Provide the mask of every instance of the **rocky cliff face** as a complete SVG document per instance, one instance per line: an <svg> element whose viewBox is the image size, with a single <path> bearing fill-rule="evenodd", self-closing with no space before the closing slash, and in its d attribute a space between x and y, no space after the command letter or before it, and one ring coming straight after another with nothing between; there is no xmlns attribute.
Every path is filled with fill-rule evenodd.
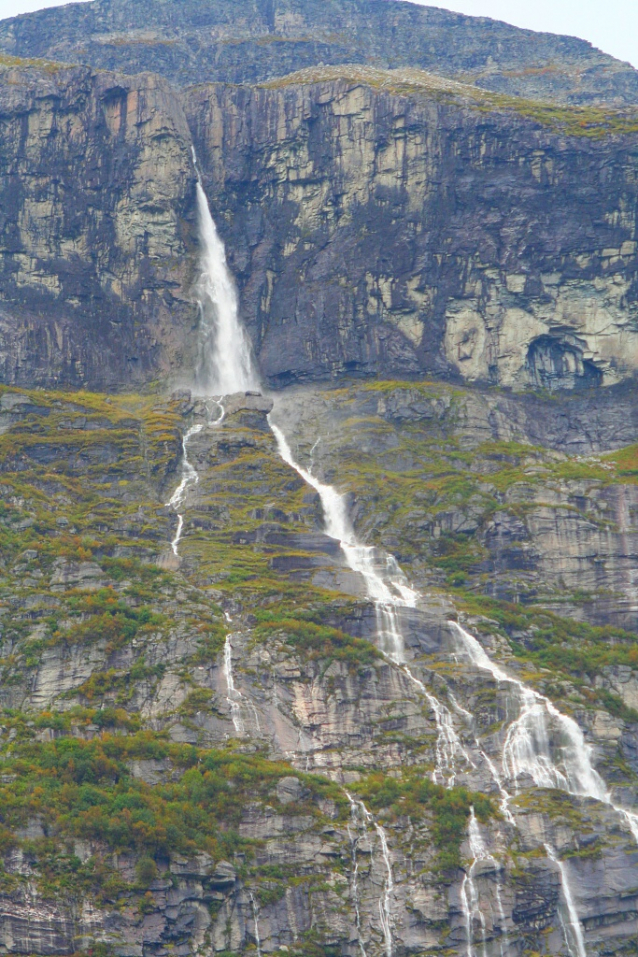
<svg viewBox="0 0 638 957"><path fill-rule="evenodd" d="M4 66L3 157L2 376L7 381L127 386L130 382L172 378L191 365L197 327L195 181L191 150L195 145L212 208L239 283L242 310L265 380L273 386L343 375L420 375L425 372L523 389L573 390L611 384L633 375L638 359L636 332L636 135L633 118L617 114L544 111L415 73L339 70L297 75L267 87L201 86L178 96L160 79L150 76L128 78L84 70L8 63Z"/></svg>
<svg viewBox="0 0 638 957"><path fill-rule="evenodd" d="M638 539L636 351L636 117L631 110L566 109L513 99L410 69L320 67L256 85L201 84L178 92L156 74L129 75L6 57L1 63L0 468L0 949L8 955L388 957L446 953L450 957L632 957L638 937ZM1 36L11 49L72 55L80 39L90 63L148 62L185 84L214 47L211 76L239 76L252 50L257 78L324 58L378 56L377 18L392 9L396 63L412 62L412 31L460 29L445 69L475 69L479 83L507 84L555 82L571 98L583 64L595 62L581 95L601 92L598 55L549 37L523 52L507 44L521 32L493 26L504 55L492 77L483 76L484 34L466 44L470 21L404 5L282 3L246 4L181 5L180 27L172 25L173 3L142 7L100 2L11 22ZM279 388L274 399L254 392L204 399L165 386L190 376L198 333L194 146L204 186L238 282L242 310L265 383ZM305 37L320 15L332 17L343 35ZM529 74L528 67L549 54L563 57L555 69ZM616 91L622 74L605 74Z"/></svg>
<svg viewBox="0 0 638 957"><path fill-rule="evenodd" d="M191 280L194 186L189 129L177 98L160 77L123 77L84 69L7 62L2 66L0 88L1 157L0 376L9 383L126 385L170 372L187 361L189 333L196 319L196 309L183 290Z"/></svg>
<svg viewBox="0 0 638 957"><path fill-rule="evenodd" d="M466 16L396 0L301 0L153 0L143 6L126 0L97 0L89 5L60 7L12 19L0 24L0 49L12 55L85 63L97 67L126 73L156 71L183 87L204 82L256 83L316 65L360 64L384 68L414 67L470 82L489 90L564 103L623 105L638 102L638 72L576 38L525 31L497 21Z"/></svg>
<svg viewBox="0 0 638 957"><path fill-rule="evenodd" d="M226 227L227 242L242 291L243 316L253 336L263 373L274 386L305 378L353 373L418 374L426 370L516 388L584 388L616 382L636 369L635 133L600 137L592 129L552 129L519 113L513 100L509 108L441 86L423 75L364 73L322 82L313 73L254 91L220 86L195 88L185 100L215 214Z"/></svg>

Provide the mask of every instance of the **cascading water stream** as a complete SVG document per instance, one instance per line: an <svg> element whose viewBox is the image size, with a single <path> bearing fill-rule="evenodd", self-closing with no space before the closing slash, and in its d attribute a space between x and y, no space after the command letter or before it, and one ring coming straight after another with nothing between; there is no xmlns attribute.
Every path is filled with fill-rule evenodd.
<svg viewBox="0 0 638 957"><path fill-rule="evenodd" d="M383 901L379 901L380 916L385 939L386 951L387 957L393 957L392 922L392 900L394 889L393 873L385 831L378 823L375 823L375 829L379 837L385 866L387 874L385 890Z"/></svg>
<svg viewBox="0 0 638 957"><path fill-rule="evenodd" d="M550 859L557 866L561 879L561 884L569 919L570 934L561 919L566 940L572 957L587 957L582 927L574 901L566 866L558 857L555 850L547 843L545 849ZM576 953L573 952L570 936L573 936L573 940L576 946Z"/></svg>
<svg viewBox="0 0 638 957"><path fill-rule="evenodd" d="M518 716L509 726L503 752L503 775L514 780L524 773L529 774L538 787L558 788L580 796L592 797L609 805L622 815L638 842L638 816L613 804L605 783L593 767L583 733L575 721L559 712L550 700L509 675L491 660L477 640L454 622L449 622L460 634L467 655L476 667L489 672L498 683L506 682L516 689L520 707ZM448 776L448 784L453 783L456 762L460 756L469 759L453 727L450 714L411 673L404 660L404 645L399 622L399 608L415 608L418 596L410 587L394 559L388 558L384 564L391 573L384 576L379 571L379 561L375 548L358 544L347 514L345 498L333 488L322 483L295 462L286 438L278 427L271 423L281 457L319 494L323 507L327 534L340 542L349 567L363 576L369 596L375 604L381 650L398 665L421 690L433 707L438 729L436 774ZM552 850L560 874L563 891L576 939L580 939L583 949L576 957L586 957L583 935L566 870ZM485 753L480 749L499 789L504 815L510 823L516 823L508 805L511 799L495 766ZM555 723L564 738L559 766L553 756L550 743L549 718ZM469 916L470 934L467 957L471 957L471 933L472 909L463 893L466 924Z"/></svg>
<svg viewBox="0 0 638 957"><path fill-rule="evenodd" d="M498 875L501 870L501 866L493 855L489 853L483 839L473 806L471 807L468 828L469 845L473 860L464 880L463 887L466 906L464 910L469 929L468 942L468 957L472 957L473 922L477 919L481 928L482 944L482 950L484 957L486 953L486 920L480 905L480 895L475 879L476 870L480 864L487 865ZM502 888L497 875L496 886L496 898L502 935L505 924L505 916L502 901ZM505 950L501 946L501 954Z"/></svg>
<svg viewBox="0 0 638 957"><path fill-rule="evenodd" d="M252 905L254 925L255 943L256 943L257 957L262 957L260 932L259 931L259 910L253 892L249 892L249 897Z"/></svg>
<svg viewBox="0 0 638 957"><path fill-rule="evenodd" d="M224 648L224 673L226 682L227 692L226 697L231 710L231 716L236 733L242 736L245 734L245 728L241 713L239 700L242 696L235 686L233 672L231 635L227 635Z"/></svg>
<svg viewBox="0 0 638 957"><path fill-rule="evenodd" d="M379 900L379 913L387 957L393 957L392 918L392 912L391 905L394 886L392 866L385 832L382 826L377 823L362 801L358 801L344 788L344 792L350 804L351 810L351 820L354 827L358 830L361 822L366 833L369 826L374 827L380 842L386 873L386 878L383 895ZM358 861L357 857L358 837L353 839L350 826L347 827L351 842L353 863L353 893L359 945L362 957L367 957L362 935L361 918L358 891Z"/></svg>
<svg viewBox="0 0 638 957"><path fill-rule="evenodd" d="M464 648L473 665L490 673L498 683L508 683L515 691L519 706L518 717L509 725L503 751L502 776L513 781L527 773L538 787L558 787L576 795L591 797L610 805L623 816L638 842L638 815L614 805L606 785L594 768L581 730L574 720L560 713L548 699L528 687L492 662L474 637L454 623ZM462 760L474 766L456 733L450 712L411 674L406 664L400 622L400 610L416 607L418 596L392 556L381 556L375 548L359 544L347 513L345 498L333 488L322 483L295 462L286 438L273 421L269 422L281 456L320 496L328 535L339 541L349 567L364 578L369 599L375 604L379 647L419 687L433 709L438 729L436 776L449 786L454 783L457 763ZM201 316L200 337L195 383L196 389L205 394L225 394L258 388L258 381L252 366L247 338L239 321L236 287L227 266L224 246L218 236L198 172L197 201L201 251L198 296ZM392 957L391 903L394 885L385 831L375 823L388 873L380 914L388 957ZM547 853L558 867L577 952L573 957L585 957L584 939L565 867L548 844ZM229 635L225 652L227 685L236 731L245 733L232 673L232 646ZM508 805L511 799L493 762L478 746L501 793L503 812L510 824L515 822ZM194 469L191 475L185 447L191 432L184 438L184 477L170 504L180 505L188 484L198 480ZM470 844L475 864L492 856L482 857L484 848L475 819L470 821ZM472 951L471 928L474 909L479 906L470 887L469 898L463 893L469 915L468 957ZM559 762L553 756L552 730L557 728L562 740ZM180 515L178 533L172 545L176 555L183 522ZM474 881L473 869L465 881Z"/></svg>
<svg viewBox="0 0 638 957"><path fill-rule="evenodd" d="M200 273L196 288L200 313L200 326L194 385L196 393L206 395L225 395L259 389L259 382L253 366L248 339L239 319L238 296L232 275L227 265L225 247L218 234L203 187L194 152L193 157L197 178L196 190L197 197L198 228L200 247Z"/></svg>
<svg viewBox="0 0 638 957"><path fill-rule="evenodd" d="M367 834L367 817L369 813L362 802L356 802L346 790L346 792L351 808L351 823L347 827L347 832L350 840L352 860L352 892L354 905L359 948L361 952L361 957L367 957L367 955L363 941L361 919L358 878L359 869L358 854L359 836L357 832L360 828L360 807L363 807L364 816L363 821L364 828Z"/></svg>
<svg viewBox="0 0 638 957"><path fill-rule="evenodd" d="M182 461L182 479L166 506L178 510L184 501L187 489L192 485L196 485L200 479L196 470L189 461L187 449L188 443L192 436L200 432L204 428L201 423L190 428L184 435L182 441L183 456ZM175 556L179 557L178 547L183 531L183 515L178 512L178 523L176 533L171 543L171 547Z"/></svg>
<svg viewBox="0 0 638 957"><path fill-rule="evenodd" d="M523 774L527 773L538 787L562 789L576 796L593 798L611 807L624 818L634 838L638 843L638 815L615 804L605 783L591 763L591 753L580 727L573 719L561 713L550 700L513 677L491 660L476 638L455 622L449 622L460 638L467 656L476 667L491 674L498 684L506 683L515 689L520 703L520 716L509 725L503 750L503 774L515 782ZM559 746L560 766L553 757L550 742L552 724L558 729L564 743Z"/></svg>

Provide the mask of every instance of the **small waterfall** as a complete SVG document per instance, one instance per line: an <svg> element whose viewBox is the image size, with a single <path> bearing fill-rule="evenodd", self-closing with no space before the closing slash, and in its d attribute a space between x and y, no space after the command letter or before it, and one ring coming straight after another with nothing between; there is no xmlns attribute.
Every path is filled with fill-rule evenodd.
<svg viewBox="0 0 638 957"><path fill-rule="evenodd" d="M562 919L564 934L571 957L587 957L582 926L576 909L566 866L558 857L555 851L550 845L546 843L545 848L550 860L557 865L560 874L562 891L569 918L569 932ZM575 954L573 947L575 942Z"/></svg>
<svg viewBox="0 0 638 957"><path fill-rule="evenodd" d="M254 925L254 930L257 953L257 957L262 957L261 944L261 940L259 930L259 910L253 892L249 892L249 897L252 905Z"/></svg>
<svg viewBox="0 0 638 957"><path fill-rule="evenodd" d="M352 892L355 910L355 914L359 948L361 953L361 957L368 957L363 941L359 895L358 878L359 867L358 858L359 831L361 822L366 835L368 823L372 823L372 815L367 810L362 802L355 801L349 792L345 791L351 807L351 822L346 829L350 840L352 860Z"/></svg>
<svg viewBox="0 0 638 957"><path fill-rule="evenodd" d="M382 826L377 823L362 801L357 801L347 790L343 789L351 807L351 819L353 826L359 829L361 823L366 834L369 826L374 827L380 842L386 873L386 879L383 895L379 900L379 913L387 957L393 957L392 918L392 898L394 890L394 884L392 868L386 834ZM360 908L358 894L358 862L357 857L358 837L353 840L349 825L348 832L351 842L353 862L353 890L359 945L362 957L366 957L366 951L363 943L362 934Z"/></svg>
<svg viewBox="0 0 638 957"><path fill-rule="evenodd" d="M203 427L201 423L190 428L184 435L182 441L183 456L182 461L182 479L170 500L166 503L166 507L170 507L177 511L183 503L188 488L192 485L196 485L199 480L199 475L188 459L187 446L192 436L200 432ZM175 556L179 558L178 547L183 533L183 515L178 512L178 523L176 533L171 543L171 547Z"/></svg>
<svg viewBox="0 0 638 957"><path fill-rule="evenodd" d="M563 789L575 795L594 798L614 808L624 819L638 843L638 815L614 804L605 783L595 769L582 731L576 722L560 712L549 699L512 677L490 659L478 641L454 622L449 622L461 638L464 649L474 666L490 673L498 683L507 683L515 690L519 703L519 715L509 726L503 751L503 776L514 781L524 774L530 775L536 786ZM295 462L286 438L278 427L271 422L281 458L301 476L320 496L328 535L339 541L349 567L363 576L369 598L375 603L380 649L403 670L421 690L433 708L438 730L436 775L448 776L447 785L454 783L456 762L461 756L472 764L454 729L450 713L425 688L405 664L404 644L400 627L400 609L416 607L418 594L412 590L394 558L380 559L375 548L358 544L347 513L345 498L333 488L322 483ZM493 762L479 747L500 793L503 815L509 823L516 824L508 805L511 799ZM577 944L580 924L564 866L557 860L565 899ZM473 876L465 875L461 896L466 925L469 917L468 957L472 957L471 927L472 909L467 895L472 893L468 885ZM558 748L559 762L552 755L551 729L556 729L562 742ZM581 930L577 957L586 957Z"/></svg>
<svg viewBox="0 0 638 957"><path fill-rule="evenodd" d="M469 755L463 746L454 727L450 711L434 696L430 693L422 682L412 674L408 666L404 664L401 669L417 687L422 695L427 699L434 713L437 727L436 766L432 773L433 782L450 788L454 786L457 770L457 763L465 763L466 767L475 767ZM471 718L468 712L463 712L466 717Z"/></svg>
<svg viewBox="0 0 638 957"><path fill-rule="evenodd" d="M489 658L477 639L455 622L449 622L459 637L468 656L476 667L491 674L495 681L508 684L515 689L520 705L519 717L509 725L503 751L503 773L515 782L521 774L528 773L538 787L557 788L577 796L593 798L613 808L627 823L634 838L638 843L638 815L615 804L605 783L591 763L591 749L586 743L580 726L571 718L561 713L550 700L511 676ZM553 757L550 742L551 728L556 729L562 741L556 748L560 756L560 765Z"/></svg>
<svg viewBox="0 0 638 957"><path fill-rule="evenodd" d="M496 875L500 873L501 867L496 859L487 849L480 830L473 806L471 807L468 828L468 837L473 861L463 883L463 890L465 895L466 905L464 912L466 919L466 924L469 928L468 945L468 955L471 957L474 923L478 920L481 930L483 957L486 953L486 939L487 929L485 917L480 905L480 895L475 876L477 868L480 864L489 865ZM500 933L504 933L505 917L502 901L502 888L497 876L496 885L496 898L500 924Z"/></svg>
<svg viewBox="0 0 638 957"><path fill-rule="evenodd" d="M381 921L384 934L387 957L393 957L392 922L392 901L394 886L392 868L385 831L379 824L375 824L375 828L380 840L384 862L386 867L387 877L384 896L382 901L380 900L379 905Z"/></svg>
<svg viewBox="0 0 638 957"><path fill-rule="evenodd" d="M236 689L234 682L232 659L232 651L231 636L227 635L224 648L224 671L227 689L227 700L230 706L232 719L235 730L237 734L243 736L245 733L245 728L241 713L239 701L242 697L241 693Z"/></svg>
<svg viewBox="0 0 638 957"><path fill-rule="evenodd" d="M409 587L406 577L392 556L384 556L380 564L377 551L374 547L361 545L357 540L348 516L345 497L339 494L333 487L323 484L294 460L289 444L280 428L269 420L272 431L276 439L280 456L292 468L318 493L322 504L326 526L326 534L339 542L349 567L362 576L366 584L368 596L374 603L376 612L380 650L398 664L404 661L404 644L399 623L399 608L415 608L418 594Z"/></svg>
<svg viewBox="0 0 638 957"><path fill-rule="evenodd" d="M194 386L197 392L204 395L223 395L259 389L258 378L253 368L248 339L239 319L238 297L233 278L227 265L225 248L214 223L198 170L196 158L193 154L197 179L197 207L200 250L200 273L196 288L200 313L200 327Z"/></svg>

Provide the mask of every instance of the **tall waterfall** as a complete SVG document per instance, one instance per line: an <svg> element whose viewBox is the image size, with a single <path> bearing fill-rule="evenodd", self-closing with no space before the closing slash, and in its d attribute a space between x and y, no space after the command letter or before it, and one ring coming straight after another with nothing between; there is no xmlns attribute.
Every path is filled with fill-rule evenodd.
<svg viewBox="0 0 638 957"><path fill-rule="evenodd" d="M238 296L232 275L227 265L225 247L217 231L199 175L197 170L197 207L200 250L199 266L200 272L196 288L200 313L200 328L194 382L196 392L205 395L222 395L253 390L259 387L258 377L253 367L248 339L239 319Z"/></svg>

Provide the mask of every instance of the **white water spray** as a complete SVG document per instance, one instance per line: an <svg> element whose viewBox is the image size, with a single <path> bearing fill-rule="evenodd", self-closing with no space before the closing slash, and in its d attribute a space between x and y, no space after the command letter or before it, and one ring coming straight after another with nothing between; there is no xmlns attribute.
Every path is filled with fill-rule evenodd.
<svg viewBox="0 0 638 957"><path fill-rule="evenodd" d="M399 624L399 609L416 607L418 594L409 587L406 577L392 556L380 556L374 547L361 545L357 540L348 515L345 497L337 492L333 487L323 484L294 460L290 447L281 429L269 419L271 429L276 439L280 457L304 479L320 495L326 526L326 534L339 542L349 567L362 576L366 584L368 596L374 603L376 612L380 650L398 664L404 661L404 645Z"/></svg>
<svg viewBox="0 0 638 957"><path fill-rule="evenodd" d="M200 250L200 274L196 288L200 313L200 330L195 375L195 391L205 395L222 395L259 389L258 378L252 366L249 342L239 319L238 296L232 275L227 265L225 247L218 234L203 187L194 154L195 168L197 172L197 207Z"/></svg>
<svg viewBox="0 0 638 957"><path fill-rule="evenodd" d="M188 443L192 436L200 432L203 427L201 423L190 428L184 435L182 441L183 458L182 463L182 479L166 506L178 510L184 501L188 487L198 484L199 476L196 470L189 461L187 449ZM179 558L178 547L183 533L183 514L178 512L178 523L176 533L171 543L171 547L175 556Z"/></svg>
<svg viewBox="0 0 638 957"><path fill-rule="evenodd" d="M369 813L362 802L355 801L350 794L346 792L351 808L351 823L346 827L351 846L352 868L352 893L354 905L359 948L361 953L361 957L368 957L363 941L358 880L359 867L358 854L359 836L358 832L362 821L365 833L367 833L367 826Z"/></svg>
<svg viewBox="0 0 638 957"><path fill-rule="evenodd" d="M261 948L261 941L259 929L259 909L253 893L249 891L249 897L252 905L254 925L254 930L257 953L257 957L261 957L262 953Z"/></svg>
<svg viewBox="0 0 638 957"><path fill-rule="evenodd" d="M537 787L561 789L576 796L592 798L608 805L621 815L629 827L634 838L638 843L638 815L615 804L605 783L592 764L590 747L586 743L580 726L571 718L561 713L550 700L511 676L491 660L476 638L455 622L449 622L459 637L470 660L478 668L491 674L495 681L508 684L515 689L520 703L519 717L509 725L503 751L503 774L515 782L524 774L530 775ZM559 739L552 749L552 730ZM558 752L558 759L554 758L552 750Z"/></svg>
<svg viewBox="0 0 638 957"><path fill-rule="evenodd" d="M503 934L505 923L505 916L502 901L502 889L498 876L501 870L501 866L496 859L486 848L473 807L471 807L468 828L468 834L472 863L464 879L462 888L465 899L464 913L468 932L468 957L472 957L473 931L474 925L477 921L481 929L482 947L482 952L485 957L487 940L487 926L485 916L481 908L479 890L476 878L477 868L481 865L490 867L497 876L496 883L496 899L500 923L501 934Z"/></svg>
<svg viewBox="0 0 638 957"><path fill-rule="evenodd" d="M394 887L392 868L385 831L379 824L375 824L375 828L380 840L384 862L386 868L387 876L384 897L379 903L380 916L385 940L386 951L387 957L393 957L392 922L392 902Z"/></svg>

